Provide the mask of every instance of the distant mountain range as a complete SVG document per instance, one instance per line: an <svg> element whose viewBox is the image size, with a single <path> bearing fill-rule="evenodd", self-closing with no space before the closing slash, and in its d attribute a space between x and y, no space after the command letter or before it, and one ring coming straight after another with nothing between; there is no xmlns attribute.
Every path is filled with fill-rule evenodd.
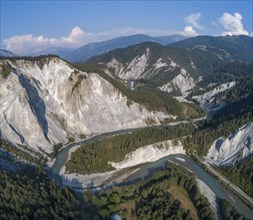
<svg viewBox="0 0 253 220"><path fill-rule="evenodd" d="M58 47L50 47L52 48L48 48L44 50L31 54L31 56L38 56L43 55L54 54L59 56L63 58L65 57L75 49L70 48Z"/></svg>
<svg viewBox="0 0 253 220"><path fill-rule="evenodd" d="M157 37L152 37L147 35L141 34L126 36L119 37L112 39L100 42L96 42L87 44L79 48L75 49L60 47L56 47L48 48L44 50L34 53L27 55L31 56L35 56L53 54L60 56L62 58L67 60L71 62L83 62L94 56L102 54L118 48L122 48L144 42L156 42L165 45L186 39L184 36L180 35L163 36Z"/></svg>
<svg viewBox="0 0 253 220"><path fill-rule="evenodd" d="M12 57L17 56L15 54L8 50L0 49L0 56L5 57Z"/></svg>
<svg viewBox="0 0 253 220"><path fill-rule="evenodd" d="M217 37L207 36L198 36L193 38L189 38L181 41L170 44L169 47L183 48L193 50L200 51L207 51L212 54L216 54L222 60L226 61L231 60L243 62L252 63L253 61L252 53L253 49L253 38L243 35L237 36L221 36Z"/></svg>
<svg viewBox="0 0 253 220"><path fill-rule="evenodd" d="M253 63L253 56L252 52L253 38L245 36L232 36L220 37L200 36L198 37L188 39L164 46L160 44L151 42L130 46L126 48L113 50L105 54L94 57L88 60L87 63L97 63L104 64L110 73L111 74L123 80L147 83L168 92L179 92L182 94L189 90L193 89L198 82L203 79L204 76L218 68L223 66L227 63L236 62Z"/></svg>
<svg viewBox="0 0 253 220"><path fill-rule="evenodd" d="M185 37L180 35L165 36L159 37L153 37L146 35L140 34L135 35L120 37L113 39L101 42L90 43L79 48L70 53L65 57L64 58L72 62L81 62L85 61L91 57L97 55L105 53L117 48L125 48L125 47L137 44L144 42L156 42L165 45L167 45L174 42L185 39Z"/></svg>
<svg viewBox="0 0 253 220"><path fill-rule="evenodd" d="M35 53L27 54L29 56L35 56L53 54L57 55L71 62L84 62L91 58L91 57L107 53L113 50L130 46L146 42L158 43L164 46L168 46L172 48L179 48L193 51L192 53L196 52L200 52L206 56L206 52L210 53L215 56L219 56L219 61L226 60L224 61L231 60L250 63L252 62L253 38L246 36L228 36L224 37L200 36L195 37L191 38L187 38L181 35L177 35L154 37L142 34L136 34L138 35L125 36L119 37L112 39L100 42L96 42L87 44L77 49L60 47L54 47L43 50ZM0 50L0 56L17 56L17 55L7 50ZM209 62L210 57L206 57L206 60ZM185 59L186 57L182 58Z"/></svg>

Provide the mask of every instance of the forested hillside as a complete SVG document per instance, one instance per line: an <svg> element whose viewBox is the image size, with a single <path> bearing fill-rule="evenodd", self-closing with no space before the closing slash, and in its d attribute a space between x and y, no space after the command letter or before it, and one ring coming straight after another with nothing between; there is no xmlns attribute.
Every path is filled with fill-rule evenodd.
<svg viewBox="0 0 253 220"><path fill-rule="evenodd" d="M158 142L167 140L171 140L184 137L184 136L189 135L193 132L194 128L191 124L182 124L182 125L160 128L146 128L139 131L132 132L128 134L118 135L108 138L104 139L100 141L89 144L83 145L74 152L71 156L70 160L66 164L67 171L71 173L79 173L86 174L104 172L115 169L107 162L111 161L115 162L119 162L124 161L125 155L141 147Z"/></svg>
<svg viewBox="0 0 253 220"><path fill-rule="evenodd" d="M241 220L245 220L248 218L246 218L242 215L238 213L234 207L226 200L219 200L220 214L221 219L231 220L235 220L239 219Z"/></svg>
<svg viewBox="0 0 253 220"><path fill-rule="evenodd" d="M252 122L253 120L253 76L249 76L239 80L237 84L231 89L223 92L218 95L216 99L226 101L226 106L215 114L212 118L208 120L201 123L198 131L194 134L194 138L192 138L193 144L197 149L199 153L205 155L210 147L214 140L220 137L226 137L234 131L247 123Z"/></svg>
<svg viewBox="0 0 253 220"><path fill-rule="evenodd" d="M72 190L68 187L63 189L56 185L54 181L50 181L47 175L44 171L37 169L37 170L33 167L27 166L25 169L18 173L10 173L7 171L0 171L0 219L6 220L11 219L78 219L81 217L80 212L80 201L76 197Z"/></svg>
<svg viewBox="0 0 253 220"><path fill-rule="evenodd" d="M253 197L253 187L252 189L253 181L253 155L250 155L242 161L238 162L233 166L227 166L221 167L222 173L229 178L233 182L246 192L249 196Z"/></svg>
<svg viewBox="0 0 253 220"><path fill-rule="evenodd" d="M236 81L243 79L245 77L250 77L253 73L253 64L249 64L236 62L231 62L233 63L224 64L221 66L217 67L213 70L212 71L208 71L203 75L202 80L197 84L201 87L206 89L211 85L219 85L227 82Z"/></svg>
<svg viewBox="0 0 253 220"><path fill-rule="evenodd" d="M37 0L0 0L0 220L253 220L253 9L253 0L119 0Z"/></svg>
<svg viewBox="0 0 253 220"><path fill-rule="evenodd" d="M116 213L123 217L123 219L151 219L149 220L158 219L201 219L210 220L215 218L207 199L201 195L196 183L194 175L179 166L169 163L165 168L156 172L151 177L133 184L126 186L113 187L110 189L96 193L98 195L92 195L89 191L84 194L84 200L91 204L85 208L92 216L92 213L98 213L103 218L107 218L113 214Z"/></svg>

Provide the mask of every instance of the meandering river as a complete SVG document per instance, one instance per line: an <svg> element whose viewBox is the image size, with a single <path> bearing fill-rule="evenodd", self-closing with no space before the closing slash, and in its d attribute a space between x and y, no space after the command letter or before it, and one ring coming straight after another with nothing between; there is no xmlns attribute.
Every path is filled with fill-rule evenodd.
<svg viewBox="0 0 253 220"><path fill-rule="evenodd" d="M171 155L163 158L157 161L141 165L139 170L135 173L123 181L133 181L139 178L143 178L149 174L153 170L156 168L162 167L167 161L171 161L176 163L186 168L195 174L197 178L201 180L207 185L208 185L213 192L220 198L225 199L232 203L235 208L246 217L253 220L253 210L249 208L240 200L232 193L227 190L222 184L218 182L215 178L210 175L202 168L191 158L188 156L179 154L181 155ZM81 144L85 144L100 140L106 137L112 136L114 135L127 133L135 131L140 129L129 129L125 130L117 131L103 134L93 137L77 143L73 143L62 149L58 153L55 161L50 173L51 178L54 178L57 182L61 184L61 178L59 174L61 169L64 165L67 160L70 149L76 146Z"/></svg>

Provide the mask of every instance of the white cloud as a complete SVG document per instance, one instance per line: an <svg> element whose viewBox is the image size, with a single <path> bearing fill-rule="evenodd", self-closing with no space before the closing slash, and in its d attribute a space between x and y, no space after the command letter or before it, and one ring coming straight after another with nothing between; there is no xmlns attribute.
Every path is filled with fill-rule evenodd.
<svg viewBox="0 0 253 220"><path fill-rule="evenodd" d="M198 21L202 14L200 13L194 13L196 14L192 14L185 18L184 20L188 23L190 24L194 27L198 29L203 29L203 28L199 23Z"/></svg>
<svg viewBox="0 0 253 220"><path fill-rule="evenodd" d="M138 29L129 27L123 28L116 28L109 31L99 32L100 33L84 32L80 27L74 27L71 31L67 37L55 38L49 38L42 36L33 36L32 34L22 35L13 36L9 38L2 41L2 45L8 50L12 51L16 54L21 55L32 54L50 47L63 47L76 48L88 43L106 40L116 37L120 36L124 36L138 34L145 34L153 36L160 36L165 35L178 34L178 31L173 31L154 29Z"/></svg>
<svg viewBox="0 0 253 220"><path fill-rule="evenodd" d="M55 38L48 38L41 35L42 36L34 36L31 34L25 35L21 35L13 36L7 39L3 40L3 44L7 50L9 50L13 52L21 55L26 54L31 54L35 52L37 52L46 48L55 46L60 47L60 46L71 47L78 46L80 40L85 36L85 32L82 31L79 27L75 27L67 37L63 37L59 39Z"/></svg>
<svg viewBox="0 0 253 220"><path fill-rule="evenodd" d="M85 32L80 29L79 27L75 27L75 29L74 27L68 37L62 37L61 40L63 43L70 44L75 44L75 42L76 42L82 37L85 35Z"/></svg>
<svg viewBox="0 0 253 220"><path fill-rule="evenodd" d="M249 35L248 31L245 30L243 26L242 21L243 18L240 13L234 13L234 15L227 13L223 13L223 14L218 20L219 24L226 30L222 33L223 36L228 35Z"/></svg>
<svg viewBox="0 0 253 220"><path fill-rule="evenodd" d="M179 33L187 37L193 37L199 35L193 28L192 26L185 26L184 31L180 32L182 33Z"/></svg>

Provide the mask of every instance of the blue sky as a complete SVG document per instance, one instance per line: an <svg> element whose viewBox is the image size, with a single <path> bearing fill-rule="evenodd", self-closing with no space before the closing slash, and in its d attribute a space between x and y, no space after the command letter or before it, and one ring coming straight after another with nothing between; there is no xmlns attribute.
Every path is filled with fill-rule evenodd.
<svg viewBox="0 0 253 220"><path fill-rule="evenodd" d="M139 33L149 34L154 36L176 34L183 34L187 36L206 35L220 35L231 34L229 35L242 34L251 35L253 31L252 28L252 0L231 0L217 1L213 0L183 1L120 1L33 1L15 1L11 0L7 1L1 0L1 48L9 49L19 54L25 54L31 50L36 51L49 47L58 46L74 48L93 41L101 41L123 35L129 35Z"/></svg>

